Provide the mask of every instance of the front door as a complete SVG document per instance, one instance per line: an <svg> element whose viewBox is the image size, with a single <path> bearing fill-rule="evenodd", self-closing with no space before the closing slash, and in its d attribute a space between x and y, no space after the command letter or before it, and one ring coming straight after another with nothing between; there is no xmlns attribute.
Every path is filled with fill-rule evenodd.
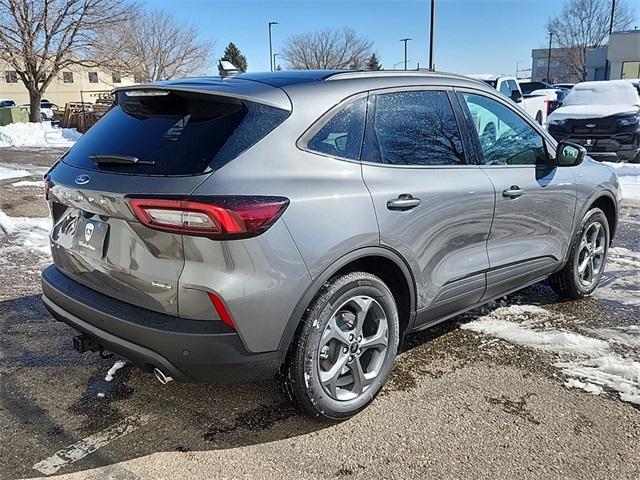
<svg viewBox="0 0 640 480"><path fill-rule="evenodd" d="M490 270L487 275L487 291L484 298L492 298L543 277L556 269L564 257L570 242L576 204L576 188L572 168L558 168L544 135L516 109L504 102L479 93L463 92L459 94L463 107L467 107L478 135L479 146L484 160L483 171L490 179L495 189L495 212L488 244Z"/></svg>
<svg viewBox="0 0 640 480"><path fill-rule="evenodd" d="M478 165L470 164L451 101L457 100L443 89L402 89L371 95L367 115L367 125L362 155L364 180L371 193L379 225L381 244L398 252L409 262L415 277L418 293L418 315L416 326L424 326L441 317L467 308L480 300L485 290L485 273L489 266L486 248L494 206L494 192L492 184Z"/></svg>

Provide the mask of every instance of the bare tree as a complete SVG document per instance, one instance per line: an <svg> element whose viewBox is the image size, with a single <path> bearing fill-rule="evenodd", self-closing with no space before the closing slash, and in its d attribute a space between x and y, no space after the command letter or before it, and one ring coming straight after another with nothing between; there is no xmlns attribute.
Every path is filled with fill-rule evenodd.
<svg viewBox="0 0 640 480"><path fill-rule="evenodd" d="M186 76L201 72L209 62L215 42L200 39L198 29L193 25L180 22L169 13L159 10L146 11L138 10L134 16L114 29L106 32L96 55L105 61L111 63L113 68L132 73L139 82L148 82Z"/></svg>
<svg viewBox="0 0 640 480"><path fill-rule="evenodd" d="M547 25L547 31L553 35L553 42L555 46L567 49L567 62L581 81L586 80L586 49L602 46L608 35L610 23L612 0L567 0L564 5L561 14L550 19ZM625 0L616 0L613 27L613 31L629 29L634 19L634 13Z"/></svg>
<svg viewBox="0 0 640 480"><path fill-rule="evenodd" d="M75 65L98 66L94 59L89 58L89 52L96 42L101 32L126 19L131 12L129 3L125 0L0 0L0 58L8 63L14 69L28 91L30 99L30 121L37 122L41 121L40 102L43 94L51 82L62 69Z"/></svg>
<svg viewBox="0 0 640 480"><path fill-rule="evenodd" d="M342 29L327 29L314 32L294 35L285 40L282 56L288 63L290 69L357 69L364 68L372 53L372 41L358 35L353 29L346 27Z"/></svg>

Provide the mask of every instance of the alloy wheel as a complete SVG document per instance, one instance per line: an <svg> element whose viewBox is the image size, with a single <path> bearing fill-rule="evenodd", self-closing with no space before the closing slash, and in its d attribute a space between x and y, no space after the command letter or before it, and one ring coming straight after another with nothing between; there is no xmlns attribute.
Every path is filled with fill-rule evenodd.
<svg viewBox="0 0 640 480"><path fill-rule="evenodd" d="M317 366L320 382L326 393L335 400L342 401L352 400L364 394L381 372L389 345L388 333L389 329L388 319L381 305L374 299L364 294L349 299L335 310L325 328L319 345Z"/></svg>
<svg viewBox="0 0 640 480"><path fill-rule="evenodd" d="M588 226L583 234L578 248L577 265L578 276L582 285L586 287L591 287L597 280L604 266L606 250L605 246L606 240L605 230L600 223L596 222Z"/></svg>

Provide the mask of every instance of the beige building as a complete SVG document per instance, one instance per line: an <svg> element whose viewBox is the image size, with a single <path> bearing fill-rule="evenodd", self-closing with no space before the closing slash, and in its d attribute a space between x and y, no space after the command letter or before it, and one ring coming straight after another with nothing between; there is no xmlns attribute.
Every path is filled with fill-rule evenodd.
<svg viewBox="0 0 640 480"><path fill-rule="evenodd" d="M68 102L79 102L83 98L85 102L94 103L96 98L116 87L135 84L133 77L123 76L113 72L108 72L97 68L73 66L60 72L52 81L43 95L44 98L62 107ZM30 99L27 90L14 69L6 63L0 63L0 99L10 99L15 101L17 105L28 104Z"/></svg>

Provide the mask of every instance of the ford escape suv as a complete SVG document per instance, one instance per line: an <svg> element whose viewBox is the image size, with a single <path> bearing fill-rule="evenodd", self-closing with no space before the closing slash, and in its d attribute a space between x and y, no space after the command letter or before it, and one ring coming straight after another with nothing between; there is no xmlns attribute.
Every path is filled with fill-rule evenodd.
<svg viewBox="0 0 640 480"><path fill-rule="evenodd" d="M485 84L459 76L425 72L359 72L309 71L241 75L230 78L197 78L116 89L113 108L66 153L44 177L53 223L51 238L53 262L42 274L44 304L54 317L75 328L74 346L78 351L113 351L156 375L160 381L239 381L278 376L300 409L317 418L339 420L356 414L375 398L389 375L402 337L545 278L562 297L578 298L592 292L600 280L617 221L618 188L616 176L607 166L590 160L581 146L557 142L513 103Z"/></svg>

